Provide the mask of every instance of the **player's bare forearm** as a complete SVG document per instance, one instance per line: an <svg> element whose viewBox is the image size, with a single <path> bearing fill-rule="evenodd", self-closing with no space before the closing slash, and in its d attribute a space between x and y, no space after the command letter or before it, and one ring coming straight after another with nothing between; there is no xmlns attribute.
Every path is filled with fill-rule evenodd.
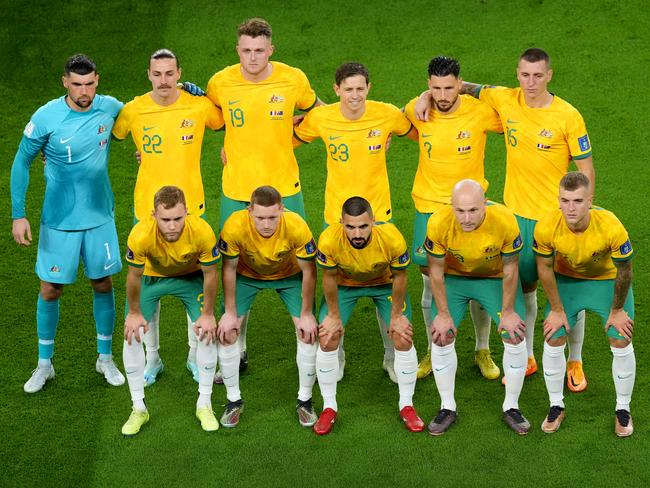
<svg viewBox="0 0 650 488"><path fill-rule="evenodd" d="M474 83L467 82L463 81L460 93L463 94L467 94L472 96L478 99L482 85Z"/></svg>
<svg viewBox="0 0 650 488"><path fill-rule="evenodd" d="M323 293L328 309L328 315L333 318L340 318L340 314L338 302L338 297L337 272L335 268L334 270L324 270L322 279Z"/></svg>
<svg viewBox="0 0 650 488"><path fill-rule="evenodd" d="M237 315L236 310L236 271L238 258L232 259L224 258L222 266L222 283L224 298L224 307L226 312L235 316Z"/></svg>
<svg viewBox="0 0 650 488"><path fill-rule="evenodd" d="M589 179L590 185L589 189L590 189L592 195L595 196L595 169L593 163L593 156L588 156L588 157L581 159L574 160L576 166L579 171L585 175Z"/></svg>
<svg viewBox="0 0 650 488"><path fill-rule="evenodd" d="M563 311L563 306L559 294L553 267L554 265L554 258L541 256L536 256L536 261L539 279L546 295L552 311Z"/></svg>
<svg viewBox="0 0 650 488"><path fill-rule="evenodd" d="M312 314L315 294L316 275L317 275L315 264L313 260L309 260L298 259L298 263L302 273L302 286L301 288L302 296L301 315L305 315Z"/></svg>
<svg viewBox="0 0 650 488"><path fill-rule="evenodd" d="M132 266L129 266L127 275L126 292L129 308L128 313L141 314L140 302L142 277L144 269Z"/></svg>
<svg viewBox="0 0 650 488"><path fill-rule="evenodd" d="M429 255L428 257L429 269L429 277L431 282L432 294L438 313L444 315L449 315L449 311L445 288L444 273L444 258L440 258Z"/></svg>
<svg viewBox="0 0 650 488"><path fill-rule="evenodd" d="M502 285L503 289L502 296L502 312L509 312L514 310L514 304L519 280L518 269L518 255L503 256L503 273L504 275Z"/></svg>
<svg viewBox="0 0 650 488"><path fill-rule="evenodd" d="M623 308L632 280L633 273L631 260L627 260L625 261L616 261L615 265L617 269L617 273L614 286L614 295L611 308L615 310Z"/></svg>
<svg viewBox="0 0 650 488"><path fill-rule="evenodd" d="M218 288L218 281L217 264L214 265L201 267L203 274L203 303L202 312L207 315L214 315L214 309Z"/></svg>
<svg viewBox="0 0 650 488"><path fill-rule="evenodd" d="M407 289L407 275L406 270L401 269L399 270L392 270L393 274L392 289L391 297L392 295L391 314L391 318L399 317L403 315L404 306Z"/></svg>

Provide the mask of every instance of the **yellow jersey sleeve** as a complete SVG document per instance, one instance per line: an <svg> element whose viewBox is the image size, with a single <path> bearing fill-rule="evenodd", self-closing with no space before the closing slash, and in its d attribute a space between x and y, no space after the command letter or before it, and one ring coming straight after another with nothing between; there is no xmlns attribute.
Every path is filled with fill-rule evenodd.
<svg viewBox="0 0 650 488"><path fill-rule="evenodd" d="M313 110L307 113L299 125L294 127L294 137L299 141L303 143L310 143L314 140L319 137L318 124L318 111Z"/></svg>
<svg viewBox="0 0 650 488"><path fill-rule="evenodd" d="M314 260L316 253L316 244L311 231L308 225L300 215L292 212L286 212L283 218L287 219L287 230L290 231L291 237L295 251L296 258L304 260Z"/></svg>
<svg viewBox="0 0 650 488"><path fill-rule="evenodd" d="M128 102L122 109L119 114L113 127L112 132L113 137L119 140L123 140L127 137L130 132L132 123L131 120L133 116L133 107L132 102Z"/></svg>
<svg viewBox="0 0 650 488"><path fill-rule="evenodd" d="M241 251L239 243L245 230L242 226L242 216L241 212L249 212L246 210L242 210L233 213L229 216L221 230L219 241L219 245L220 251L224 258L229 259L238 258ZM248 215L244 215L247 219Z"/></svg>
<svg viewBox="0 0 650 488"><path fill-rule="evenodd" d="M201 97L201 102L204 107L205 125L209 128L213 130L218 130L224 127L225 122L223 116L221 109L216 106L209 98L205 97Z"/></svg>
<svg viewBox="0 0 650 488"><path fill-rule="evenodd" d="M449 212L446 207L435 213L430 216L427 225L427 230L424 245L426 252L437 258L445 258L447 251L447 239L446 232L443 231L453 225L453 223L449 218Z"/></svg>
<svg viewBox="0 0 650 488"><path fill-rule="evenodd" d="M294 67L297 86L298 97L296 103L297 108L304 111L310 110L316 103L317 99L316 95L303 71Z"/></svg>
<svg viewBox="0 0 650 488"><path fill-rule="evenodd" d="M553 213L555 218L548 216L543 218L536 223L534 230L534 237L532 245L533 252L541 256L549 258L554 256L553 237L554 225L557 221L556 212Z"/></svg>
<svg viewBox="0 0 650 488"><path fill-rule="evenodd" d="M337 267L337 263L335 260L334 256L337 250L336 234L335 231L334 226L330 226L321 233L319 239L316 254L316 261L319 266L328 269L333 269Z"/></svg>
<svg viewBox="0 0 650 488"><path fill-rule="evenodd" d="M390 268L395 269L405 269L410 265L411 261L406 241L402 235L394 225L383 224L379 226L380 229L386 226L386 235L384 239L390 246L387 258L390 264Z"/></svg>
<svg viewBox="0 0 650 488"><path fill-rule="evenodd" d="M586 158L592 155L591 145L584 120L580 113L574 109L569 114L566 125L566 136L570 154L573 160L577 160Z"/></svg>
<svg viewBox="0 0 650 488"><path fill-rule="evenodd" d="M221 260L221 256L215 234L213 230L209 224L201 218L197 218L196 221L196 236L193 240L196 242L199 265L204 266L209 266L217 264Z"/></svg>
<svg viewBox="0 0 650 488"><path fill-rule="evenodd" d="M131 266L142 268L145 266L147 252L146 241L147 230L150 226L144 220L136 224L129 233L127 244L126 261Z"/></svg>

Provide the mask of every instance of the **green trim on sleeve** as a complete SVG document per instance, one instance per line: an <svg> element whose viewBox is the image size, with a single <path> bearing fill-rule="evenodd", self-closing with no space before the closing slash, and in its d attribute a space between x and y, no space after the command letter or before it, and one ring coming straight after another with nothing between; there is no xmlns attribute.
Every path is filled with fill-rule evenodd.
<svg viewBox="0 0 650 488"><path fill-rule="evenodd" d="M145 266L145 264L138 264L128 261L127 260L127 264L132 267L137 268L144 268Z"/></svg>
<svg viewBox="0 0 650 488"><path fill-rule="evenodd" d="M442 254L438 254L434 253L426 248L425 246L424 248L426 252L426 253L434 257L439 258L444 258L446 257L446 253Z"/></svg>
<svg viewBox="0 0 650 488"><path fill-rule="evenodd" d="M296 256L296 258L305 261L314 261L316 257L315 254L313 255L308 257L304 257Z"/></svg>
<svg viewBox="0 0 650 488"><path fill-rule="evenodd" d="M239 258L240 255L238 254L233 256L229 255L227 255L222 252L221 255L224 259L235 259Z"/></svg>
<svg viewBox="0 0 650 488"><path fill-rule="evenodd" d="M551 254L544 254L533 248L533 253L541 257L548 258L552 258L556 255L555 254L553 251Z"/></svg>
<svg viewBox="0 0 650 488"><path fill-rule="evenodd" d="M611 257L612 261L617 262L624 262L629 260L634 256L635 252L633 250L633 252L626 256L627 257L619 258Z"/></svg>
<svg viewBox="0 0 650 488"><path fill-rule="evenodd" d="M219 258L221 257L209 262L203 262L199 261L199 263L200 265L205 267L214 265L218 264L221 259Z"/></svg>
<svg viewBox="0 0 650 488"><path fill-rule="evenodd" d="M518 249L508 253L502 252L501 253L502 256L510 256L515 255L519 253L523 250L523 246Z"/></svg>
<svg viewBox="0 0 650 488"><path fill-rule="evenodd" d="M330 266L326 265L321 262L317 260L317 265L322 268L325 269L330 269L328 270L336 269L337 267L336 265L332 266Z"/></svg>
<svg viewBox="0 0 650 488"><path fill-rule="evenodd" d="M406 136L410 133L414 126L412 122L411 121L409 129L404 133L402 134L398 134L397 133L398 137L402 137Z"/></svg>
<svg viewBox="0 0 650 488"><path fill-rule="evenodd" d="M572 159L575 160L581 160L586 158L592 156L592 151L589 151L588 153L577 156L572 156Z"/></svg>

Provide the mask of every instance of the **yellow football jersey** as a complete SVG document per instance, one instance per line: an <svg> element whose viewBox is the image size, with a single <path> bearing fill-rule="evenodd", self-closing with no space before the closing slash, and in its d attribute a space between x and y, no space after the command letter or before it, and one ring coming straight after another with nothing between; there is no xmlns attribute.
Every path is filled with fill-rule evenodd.
<svg viewBox="0 0 650 488"><path fill-rule="evenodd" d="M410 258L405 240L400 232L393 224L387 223L373 226L369 243L364 249L356 249L351 245L341 223L335 223L324 230L319 239L317 254L317 264L322 267L328 269L338 268L337 280L339 285L358 287L375 286L390 283L392 279L391 269L404 269L410 264Z"/></svg>
<svg viewBox="0 0 650 488"><path fill-rule="evenodd" d="M317 98L302 70L277 62L272 62L272 74L265 80L251 83L242 76L239 64L228 67L213 76L207 85L207 96L223 110L226 122L225 148L227 160L222 177L222 191L227 198L248 202L253 191L263 185L272 185L284 196L293 195L301 191L297 161L294 155L292 138L294 109L309 110L316 102Z"/></svg>
<svg viewBox="0 0 650 488"><path fill-rule="evenodd" d="M489 202L486 207L485 221L476 229L468 232L463 230L457 220L451 206L444 207L429 218L427 229L427 235L424 246L428 253L437 257L445 257L445 273L453 275L484 278L503 277L503 262L502 257L520 252L523 245L516 219L511 211L502 205Z"/></svg>
<svg viewBox="0 0 650 488"><path fill-rule="evenodd" d="M340 221L342 205L351 196L361 196L370 202L376 221L387 221L392 218L390 191L386 163L386 140L391 132L401 136L405 135L411 130L411 124L400 110L390 104L366 100L366 110L362 117L357 120L346 119L340 111L340 103L314 108L294 130L296 138L307 143L319 137L323 140L327 151L327 174L324 216L325 222L331 225Z"/></svg>
<svg viewBox="0 0 650 488"><path fill-rule="evenodd" d="M571 159L577 160L591 156L591 146L583 118L577 110L567 102L556 96L548 107L540 108L529 108L526 104L520 88L508 88L483 86L480 92L480 99L486 102L498 112L502 122L507 154L507 161L504 194L504 202L515 214L530 219L537 220L557 207L559 181L567 171Z"/></svg>
<svg viewBox="0 0 650 488"><path fill-rule="evenodd" d="M421 213L433 213L443 204L450 204L453 186L460 180L470 178L480 183L485 191L488 187L488 183L484 176L484 152L488 131L502 132L501 123L497 113L488 105L468 95L460 95L460 106L452 113L446 114L432 109L428 121L424 122L415 118L414 109L417 97L405 106L405 114L418 131L420 152L418 166L412 190L412 196L416 209Z"/></svg>
<svg viewBox="0 0 650 488"><path fill-rule="evenodd" d="M129 235L126 259L130 266L144 267L144 276L169 277L185 275L199 270L201 266L208 266L216 264L221 258L215 235L209 224L199 216L188 215L185 220L185 226L179 239L175 242L167 242L159 231L155 218L151 216L139 222L134 226Z"/></svg>
<svg viewBox="0 0 650 488"><path fill-rule="evenodd" d="M218 129L224 125L222 114L206 97L195 97L181 90L178 100L169 106L162 106L153 101L149 93L135 98L124 106L117 119L112 132L117 139L125 139L130 132L141 156L134 193L134 210L137 220L143 220L150 216L153 210L153 201L155 193L163 186L172 185L179 187L184 191L187 203L188 212L195 215L201 215L205 212L204 193L200 165L202 144L205 128Z"/></svg>
<svg viewBox="0 0 650 488"><path fill-rule="evenodd" d="M316 247L312 234L307 224L299 214L288 211L284 212L275 233L271 237L265 238L258 233L250 216L248 210L240 210L232 214L226 221L220 235L219 246L222 255L226 258L238 258L237 273L251 278L262 280L277 280L298 274L300 270L297 259L311 260L315 257Z"/></svg>
<svg viewBox="0 0 650 488"><path fill-rule="evenodd" d="M613 261L631 259L633 251L628 234L623 225L612 212L594 206L590 210L590 219L588 227L583 233L577 234L570 230L567 225L560 209L556 209L545 216L536 224L534 234L533 249L535 253L545 257L555 256L554 265L555 272L564 275L574 278L596 280L615 279L617 271Z"/></svg>

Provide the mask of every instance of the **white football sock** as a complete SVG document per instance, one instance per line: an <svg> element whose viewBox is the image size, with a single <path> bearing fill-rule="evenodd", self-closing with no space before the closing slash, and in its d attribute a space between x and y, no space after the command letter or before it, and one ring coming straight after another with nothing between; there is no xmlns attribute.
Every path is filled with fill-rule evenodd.
<svg viewBox="0 0 650 488"><path fill-rule="evenodd" d="M199 372L199 383L198 390L200 394L212 395L213 382L218 358L218 352L217 345L213 343L206 344L207 338L202 341L198 341L197 352L197 365Z"/></svg>
<svg viewBox="0 0 650 488"><path fill-rule="evenodd" d="M38 363L38 367L41 368L47 368L51 367L52 363L51 359L43 359L39 358Z"/></svg>
<svg viewBox="0 0 650 488"><path fill-rule="evenodd" d="M239 372L240 352L238 344L225 345L218 343L218 358L220 365L224 384L226 388L226 395L228 400L232 402L237 401L241 399L241 394L239 386ZM197 348L197 361L199 355Z"/></svg>
<svg viewBox="0 0 650 488"><path fill-rule="evenodd" d="M544 378L551 406L559 406L564 408L563 395L564 379L566 372L566 360L564 352L566 345L556 346L551 346L546 342L544 342L544 349L542 359Z"/></svg>
<svg viewBox="0 0 650 488"><path fill-rule="evenodd" d="M298 399L301 401L306 401L312 398L312 392L316 377L316 358L318 347L318 343L308 344L298 340L297 343L296 362L298 367L299 381Z"/></svg>
<svg viewBox="0 0 650 488"><path fill-rule="evenodd" d="M376 316L379 328L383 343L384 351L384 361L390 361L395 359L394 348L392 341L388 335L389 324L386 324L380 314L378 309L375 307Z"/></svg>
<svg viewBox="0 0 650 488"><path fill-rule="evenodd" d="M537 291L535 291L524 293L525 311L525 318L524 320L526 328L525 333L525 337L528 357L534 357L534 351L533 347L534 339L534 333L537 314Z"/></svg>
<svg viewBox="0 0 650 488"><path fill-rule="evenodd" d="M635 380L636 362L632 342L625 347L619 348L610 346L613 355L612 366L612 372L616 394L616 410L624 409L630 412L630 403Z"/></svg>
<svg viewBox="0 0 650 488"><path fill-rule="evenodd" d="M155 312L149 321L148 324L149 329L143 340L146 350L146 363L152 364L158 361L159 357L159 326L161 305L159 301Z"/></svg>
<svg viewBox="0 0 650 488"><path fill-rule="evenodd" d="M475 333L475 351L482 350L489 350L489 342L491 323L491 318L487 310L482 307L478 301L474 300L470 300L469 305L470 314L474 325Z"/></svg>
<svg viewBox="0 0 650 488"><path fill-rule="evenodd" d="M344 340L344 336L342 335L339 340L338 355L339 368L343 368L344 367L345 359Z"/></svg>
<svg viewBox="0 0 650 488"><path fill-rule="evenodd" d="M247 345L246 338L248 321L250 313L250 309L244 316L241 323L240 329L240 333L238 337L237 342L239 348L240 354L240 358L247 350Z"/></svg>
<svg viewBox="0 0 650 488"><path fill-rule="evenodd" d="M417 371L418 363L416 350L413 345L408 351L401 351L394 349L394 368L398 379L399 401L399 407L400 411L407 406L412 406L417 376Z"/></svg>
<svg viewBox="0 0 650 488"><path fill-rule="evenodd" d="M189 348L187 360L188 361L196 363L197 361L197 355L198 339L193 329L194 327L194 323L189 315L187 315L187 326L188 344Z"/></svg>
<svg viewBox="0 0 650 488"><path fill-rule="evenodd" d="M503 404L503 412L513 408L518 409L518 400L523 386L527 362L527 352L525 338L522 342L516 345L504 342L503 369L506 381L505 386L505 396Z"/></svg>
<svg viewBox="0 0 650 488"><path fill-rule="evenodd" d="M433 343L431 345L431 357L432 367L436 384L441 400L441 409L446 409L456 411L456 404L454 396L455 384L455 378L457 367L457 357L455 349L455 341L454 343L441 347Z"/></svg>
<svg viewBox="0 0 650 488"><path fill-rule="evenodd" d="M319 345L317 350L316 361L316 370L318 382L321 394L323 398L323 409L330 408L336 411L338 410L336 398L338 372L339 368L338 350L324 352Z"/></svg>
<svg viewBox="0 0 650 488"><path fill-rule="evenodd" d="M423 290L421 300L421 307L423 315L424 322L427 335L428 343L430 345L432 341L430 325L433 318L431 309L432 303L432 292L430 278L422 273L423 285Z"/></svg>
<svg viewBox="0 0 650 488"><path fill-rule="evenodd" d="M132 400L136 409L141 410L143 409L136 406L136 402L142 402L144 398L144 381L145 359L143 344L132 337L131 345L125 340L123 346L123 362L128 382L128 384ZM144 333L144 328L140 327L139 333L141 337Z"/></svg>
<svg viewBox="0 0 650 488"><path fill-rule="evenodd" d="M578 361L582 362L582 348L584 340L585 330L585 310L582 310L578 313L575 325L570 330L568 333L568 342L569 348L568 361Z"/></svg>

